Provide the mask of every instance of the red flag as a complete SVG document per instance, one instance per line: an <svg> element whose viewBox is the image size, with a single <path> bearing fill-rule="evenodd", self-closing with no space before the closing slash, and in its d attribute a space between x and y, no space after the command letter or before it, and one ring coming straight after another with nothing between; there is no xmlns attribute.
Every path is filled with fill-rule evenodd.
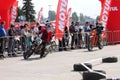
<svg viewBox="0 0 120 80"><path fill-rule="evenodd" d="M106 28L109 16L110 9L112 0L100 0L102 4L102 8L100 16L100 21L104 23L103 24L105 27Z"/></svg>
<svg viewBox="0 0 120 80"><path fill-rule="evenodd" d="M56 34L55 36L56 38L57 39L62 40L64 29L66 21L66 17L67 11L68 0L59 0L57 10L56 23L56 30L55 28L56 32L55 30Z"/></svg>
<svg viewBox="0 0 120 80"><path fill-rule="evenodd" d="M67 13L67 18L66 22L67 20L66 24L68 28L68 32L69 31L70 21L70 17L72 10L71 12L72 9L70 7Z"/></svg>
<svg viewBox="0 0 120 80"><path fill-rule="evenodd" d="M41 18L43 10L43 8L41 8L38 14L38 21L39 25L41 22Z"/></svg>
<svg viewBox="0 0 120 80"><path fill-rule="evenodd" d="M108 32L109 31L107 35L108 39L108 43L118 43L119 40L120 42L120 36L119 38L120 32L120 0L112 0L111 3L110 9L109 16L107 23L106 27L107 25L107 28ZM102 3L102 9L105 9L103 8L104 2L105 0L103 0ZM108 1L109 1L110 0L108 0Z"/></svg>
<svg viewBox="0 0 120 80"><path fill-rule="evenodd" d="M14 2L14 3L12 7L11 14L11 23L15 24L14 23L17 17L18 11L18 1Z"/></svg>
<svg viewBox="0 0 120 80"><path fill-rule="evenodd" d="M0 22L3 21L5 21L6 25L5 23L5 27L6 31L9 26L10 24L10 20L11 14L10 16L11 12L11 8L13 5L15 1L16 3L16 0L0 0L0 4L1 2L0 7Z"/></svg>

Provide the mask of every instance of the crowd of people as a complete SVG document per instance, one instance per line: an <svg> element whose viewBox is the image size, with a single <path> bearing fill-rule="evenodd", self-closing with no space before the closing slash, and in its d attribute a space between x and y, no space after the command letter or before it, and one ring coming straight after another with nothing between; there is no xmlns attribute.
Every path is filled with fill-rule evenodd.
<svg viewBox="0 0 120 80"><path fill-rule="evenodd" d="M7 51L8 53L7 55L10 57L18 56L17 55L15 51L15 49L16 45L21 46L22 51L28 50L32 44L32 42L36 39L34 38L40 37L41 37L41 38L43 41L44 46L42 50L43 50L42 53L43 54L44 54L44 50L46 49L44 49L46 44L50 42L52 38L54 32L54 28L52 26L50 22L49 24L48 20L45 25L46 26L40 26L40 24L38 23L35 24L37 25L33 28L31 28L29 24L26 23L18 29L18 27L16 30L15 25L11 24L7 31L6 31L4 27L5 23L4 20L2 23L1 21L0 28L0 58L3 58L4 56L4 52ZM43 57L42 54L41 57ZM17 44L16 42L17 40Z"/></svg>
<svg viewBox="0 0 120 80"><path fill-rule="evenodd" d="M7 46L7 50L8 54L7 54L9 57L16 56L15 50L16 42L15 44L15 39L19 40L19 43L16 43L19 45L20 43L22 51L24 51L28 49L29 49L29 48L32 44L32 42L38 37L42 37L40 38L44 41L42 43L44 46L42 50L41 56L40 57L42 58L44 54L46 44L50 42L52 39L52 38L55 34L55 29L54 29L49 21L46 21L46 23L44 27L42 25L41 27L39 23L36 23L36 26L33 28L31 28L29 24L24 24L24 25L19 28L21 29L15 29L15 25L11 24L8 30L6 31L4 28L5 23L4 21L0 23L0 58L4 57L4 52L6 49ZM99 36L102 32L103 28L102 23L98 22L98 23L95 24L97 25L93 25L88 22L86 22L84 26L80 26L80 23L78 22L72 22L70 26L69 27L65 26L64 30L64 34L62 40L58 40L59 44L58 43L59 49L57 50L61 51L65 50L65 51L69 48L73 49L80 48L87 48L88 40L88 38L89 36L87 32L89 32L94 29L97 31L97 32ZM19 36L19 38L16 38L16 36ZM84 43L84 47L83 45Z"/></svg>
<svg viewBox="0 0 120 80"><path fill-rule="evenodd" d="M97 22L96 25L92 24L91 24L88 22L87 22L83 25L81 26L79 22L72 22L69 28L67 27L65 27L63 39L62 37L62 40L59 40L59 51L66 50L68 49L66 48L70 45L67 44L71 43L70 44L71 49L82 48L87 48L88 44L89 39L88 41L88 39L90 34L87 33L89 33L93 30L96 30L98 36L100 37L102 33L102 32L104 29L102 22Z"/></svg>

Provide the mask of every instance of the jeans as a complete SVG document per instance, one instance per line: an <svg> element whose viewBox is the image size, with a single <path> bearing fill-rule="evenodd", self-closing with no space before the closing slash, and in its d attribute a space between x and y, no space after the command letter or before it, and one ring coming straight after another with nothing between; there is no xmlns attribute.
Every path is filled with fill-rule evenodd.
<svg viewBox="0 0 120 80"><path fill-rule="evenodd" d="M0 55L3 55L3 53L5 49L5 38L1 38L0 36Z"/></svg>
<svg viewBox="0 0 120 80"><path fill-rule="evenodd" d="M43 48L41 49L42 51L40 55L41 59L44 55L45 54L45 50L47 42L45 41L42 42Z"/></svg>
<svg viewBox="0 0 120 80"><path fill-rule="evenodd" d="M11 54L13 53L14 51L14 39L9 39L8 48L8 53ZM11 53L11 52L12 52L12 53Z"/></svg>

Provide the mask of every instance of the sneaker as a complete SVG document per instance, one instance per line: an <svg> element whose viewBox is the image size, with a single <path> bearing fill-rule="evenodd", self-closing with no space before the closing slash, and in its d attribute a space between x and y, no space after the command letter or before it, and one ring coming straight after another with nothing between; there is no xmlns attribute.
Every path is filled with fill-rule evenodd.
<svg viewBox="0 0 120 80"><path fill-rule="evenodd" d="M71 49L74 49L72 46Z"/></svg>
<svg viewBox="0 0 120 80"><path fill-rule="evenodd" d="M40 58L42 58L44 57L40 55Z"/></svg>
<svg viewBox="0 0 120 80"><path fill-rule="evenodd" d="M6 57L4 55L0 55L0 59L2 59Z"/></svg>
<svg viewBox="0 0 120 80"><path fill-rule="evenodd" d="M12 55L13 57L17 57L17 56L14 52Z"/></svg>
<svg viewBox="0 0 120 80"><path fill-rule="evenodd" d="M10 54L8 54L8 57L12 57L12 55Z"/></svg>

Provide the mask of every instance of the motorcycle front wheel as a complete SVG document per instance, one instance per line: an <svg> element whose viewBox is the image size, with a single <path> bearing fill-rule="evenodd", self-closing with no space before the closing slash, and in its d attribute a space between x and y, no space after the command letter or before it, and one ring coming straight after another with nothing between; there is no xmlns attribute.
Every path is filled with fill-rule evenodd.
<svg viewBox="0 0 120 80"><path fill-rule="evenodd" d="M88 46L86 47L88 47L88 51L92 51L93 50L92 41L93 40L89 40L88 42Z"/></svg>
<svg viewBox="0 0 120 80"><path fill-rule="evenodd" d="M25 60L26 60L32 55L34 51L33 52L32 46L30 49L23 53L23 56Z"/></svg>

